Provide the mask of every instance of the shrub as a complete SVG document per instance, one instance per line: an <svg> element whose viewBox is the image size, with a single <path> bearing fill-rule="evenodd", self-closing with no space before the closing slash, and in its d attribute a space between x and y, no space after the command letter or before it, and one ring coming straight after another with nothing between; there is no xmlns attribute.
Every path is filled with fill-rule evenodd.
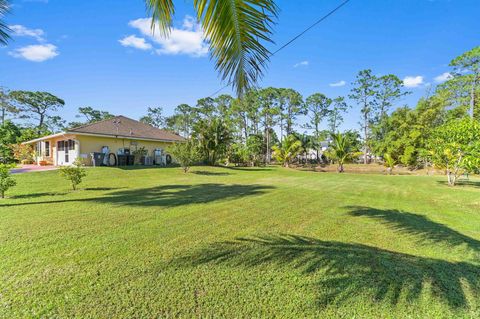
<svg viewBox="0 0 480 319"><path fill-rule="evenodd" d="M178 162L182 167L185 173L187 173L190 167L198 161L200 156L197 148L194 144L192 140L188 140L187 142L178 142L169 147L168 151L172 154L176 162Z"/></svg>
<svg viewBox="0 0 480 319"><path fill-rule="evenodd" d="M13 167L13 165L5 164L0 164L0 198L4 198L5 196L5 192L10 188L16 185L16 182L11 175L10 171Z"/></svg>
<svg viewBox="0 0 480 319"><path fill-rule="evenodd" d="M60 168L60 172L65 178L71 182L72 188L74 190L76 190L77 185L79 185L82 181L83 177L87 176L86 175L86 171L83 164L80 159L76 159L72 166L64 166Z"/></svg>
<svg viewBox="0 0 480 319"><path fill-rule="evenodd" d="M30 164L34 162L34 151L32 146L27 144L11 144L10 147L13 153L13 157L18 161L22 163Z"/></svg>

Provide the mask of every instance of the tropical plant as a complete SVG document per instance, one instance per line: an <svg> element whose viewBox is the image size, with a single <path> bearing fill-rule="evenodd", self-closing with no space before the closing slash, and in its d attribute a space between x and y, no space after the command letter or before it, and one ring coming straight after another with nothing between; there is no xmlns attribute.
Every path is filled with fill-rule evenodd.
<svg viewBox="0 0 480 319"><path fill-rule="evenodd" d="M190 167L198 161L200 157L198 151L198 149L193 140L188 140L185 142L179 142L175 143L168 148L168 152L172 155L175 161L178 162L183 169L184 173L187 173Z"/></svg>
<svg viewBox="0 0 480 319"><path fill-rule="evenodd" d="M288 135L279 145L275 145L272 147L274 159L285 167L289 167L290 163L301 153L302 149L302 143L293 135Z"/></svg>
<svg viewBox="0 0 480 319"><path fill-rule="evenodd" d="M209 41L211 54L215 62L215 67L220 73L222 80L227 80L234 88L239 96L243 95L249 88L254 85L261 76L270 57L270 53L261 42L271 42L271 29L277 14L278 9L273 0L194 0L193 4L197 14L197 18L201 23L205 36ZM168 36L172 23L175 10L173 0L146 0L146 4L152 15L152 25L157 24L160 33L164 36Z"/></svg>
<svg viewBox="0 0 480 319"><path fill-rule="evenodd" d="M455 186L460 176L466 172L474 172L479 170L480 166L480 125L477 121L470 118L451 121L435 130L429 144L429 148L432 156L432 160L435 167L445 169L447 177L448 186Z"/></svg>
<svg viewBox="0 0 480 319"><path fill-rule="evenodd" d="M82 182L83 177L87 176L86 175L86 171L82 162L78 157L74 162L73 165L65 166L61 166L60 171L61 175L71 182L72 190L76 190L78 185Z"/></svg>
<svg viewBox="0 0 480 319"><path fill-rule="evenodd" d="M10 147L11 151L12 149L13 156L16 160L23 164L29 164L33 163L34 159L34 151L32 145L28 144L24 144L18 143L20 144L11 144Z"/></svg>
<svg viewBox="0 0 480 319"><path fill-rule="evenodd" d="M12 151L9 145L16 143L21 131L19 127L9 120L6 120L0 127L0 159L6 162L12 161L13 157Z"/></svg>
<svg viewBox="0 0 480 319"><path fill-rule="evenodd" d="M387 174L390 175L391 175L394 168L396 164L396 160L388 153L385 153L383 157L383 163L387 170Z"/></svg>
<svg viewBox="0 0 480 319"><path fill-rule="evenodd" d="M363 154L357 150L354 146L354 144L350 138L346 135L341 133L331 134L332 143L329 149L326 153L326 155L336 161L338 165L337 170L340 174L344 172L344 164L349 160L351 160Z"/></svg>
<svg viewBox="0 0 480 319"><path fill-rule="evenodd" d="M214 118L209 120L206 119L198 121L195 125L193 132L193 137L198 143L200 153L207 164L211 165L215 165L220 158L225 155L229 145L232 140L231 134L229 129L221 119L217 118Z"/></svg>
<svg viewBox="0 0 480 319"><path fill-rule="evenodd" d="M8 33L10 30L6 24L2 19L4 15L8 13L10 8L7 0L0 0L0 44L5 45L7 44L7 40L9 39L9 35Z"/></svg>
<svg viewBox="0 0 480 319"><path fill-rule="evenodd" d="M11 175L10 170L15 166L8 164L4 164L0 163L0 198L5 198L5 192L12 187L16 185L16 182Z"/></svg>

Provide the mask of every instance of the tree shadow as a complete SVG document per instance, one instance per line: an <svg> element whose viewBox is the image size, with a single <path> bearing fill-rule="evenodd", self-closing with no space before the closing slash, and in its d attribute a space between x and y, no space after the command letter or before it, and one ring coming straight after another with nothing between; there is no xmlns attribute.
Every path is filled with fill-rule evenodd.
<svg viewBox="0 0 480 319"><path fill-rule="evenodd" d="M410 303L419 298L424 290L452 308L469 307L466 289L476 298L480 297L480 266L465 262L452 262L431 258L427 258L390 251L366 245L323 240L295 235L276 235L250 238L240 238L233 241L216 243L174 261L180 265L195 266L206 264L224 264L234 267L253 267L265 265L298 269L305 276L317 272L323 275L318 284L318 305L322 307L334 303L346 303L350 299L360 294L366 295L376 302L380 301L395 304L402 300Z"/></svg>
<svg viewBox="0 0 480 319"><path fill-rule="evenodd" d="M124 187L86 187L88 188L84 188L84 190L89 191L108 191L112 190L126 188Z"/></svg>
<svg viewBox="0 0 480 319"><path fill-rule="evenodd" d="M249 171L253 172L260 171L271 171L272 169L273 168L263 167L243 167L237 166L239 167L228 166L224 166L223 168L236 171Z"/></svg>
<svg viewBox="0 0 480 319"><path fill-rule="evenodd" d="M258 195L262 194L275 187L262 185L227 184L211 183L203 183L205 184L183 185L166 185L148 188L129 190L116 191L95 199L96 202L133 206L152 206L173 207L194 204L202 204L216 201L229 199L230 200L247 196Z"/></svg>
<svg viewBox="0 0 480 319"><path fill-rule="evenodd" d="M0 207L4 207L39 204L50 204L70 202L94 202L106 204L133 206L145 206L174 207L193 204L202 204L222 200L231 200L244 197L263 194L275 188L273 186L257 185L231 184L205 183L207 184L183 185L165 185L147 188L126 189L103 194L99 197L89 198L41 201L18 203L8 203L0 205Z"/></svg>
<svg viewBox="0 0 480 319"><path fill-rule="evenodd" d="M11 196L10 199L21 199L32 198L48 196L56 196L68 194L65 192L42 192L40 193L23 194L15 195Z"/></svg>
<svg viewBox="0 0 480 319"><path fill-rule="evenodd" d="M205 176L226 176L231 174L227 172L218 172L206 171L200 170L202 171L192 171L191 173L193 174Z"/></svg>
<svg viewBox="0 0 480 319"><path fill-rule="evenodd" d="M443 224L430 220L426 216L397 210L385 210L368 207L363 207L349 206L350 211L349 214L356 217L363 216L377 220L393 229L395 231L404 234L410 234L420 236L422 241L428 241L436 243L446 243L453 246L463 245L464 244L475 251L480 253L480 241L465 235Z"/></svg>
<svg viewBox="0 0 480 319"><path fill-rule="evenodd" d="M456 182L455 187L467 187L480 188L480 181L472 180L461 180ZM441 180L443 181L436 181L440 184L444 185L448 185L448 183L449 182Z"/></svg>

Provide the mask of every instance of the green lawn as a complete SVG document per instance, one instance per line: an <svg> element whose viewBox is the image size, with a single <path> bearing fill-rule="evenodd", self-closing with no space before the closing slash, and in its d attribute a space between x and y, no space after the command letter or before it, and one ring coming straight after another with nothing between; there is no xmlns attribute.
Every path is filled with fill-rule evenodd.
<svg viewBox="0 0 480 319"><path fill-rule="evenodd" d="M17 175L18 186L8 193L9 198L0 202L0 317L73 317L92 318L217 317L428 318L480 318L480 180L472 178L468 184L452 189L445 185L442 177L362 175L304 172L280 168L231 169L196 167L192 173L184 174L178 168L125 170L112 168L90 169L80 191L68 191L69 184L54 171Z"/></svg>

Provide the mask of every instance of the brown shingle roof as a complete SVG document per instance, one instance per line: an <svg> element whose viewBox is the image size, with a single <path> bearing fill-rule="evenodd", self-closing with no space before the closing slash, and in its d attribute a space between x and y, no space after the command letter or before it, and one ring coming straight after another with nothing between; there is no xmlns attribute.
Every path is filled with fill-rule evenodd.
<svg viewBox="0 0 480 319"><path fill-rule="evenodd" d="M130 138L143 139L141 138L165 141L182 141L185 139L178 135L168 131L156 128L147 124L122 116L117 116L113 118L74 128L68 130L67 133L82 133L103 135Z"/></svg>

